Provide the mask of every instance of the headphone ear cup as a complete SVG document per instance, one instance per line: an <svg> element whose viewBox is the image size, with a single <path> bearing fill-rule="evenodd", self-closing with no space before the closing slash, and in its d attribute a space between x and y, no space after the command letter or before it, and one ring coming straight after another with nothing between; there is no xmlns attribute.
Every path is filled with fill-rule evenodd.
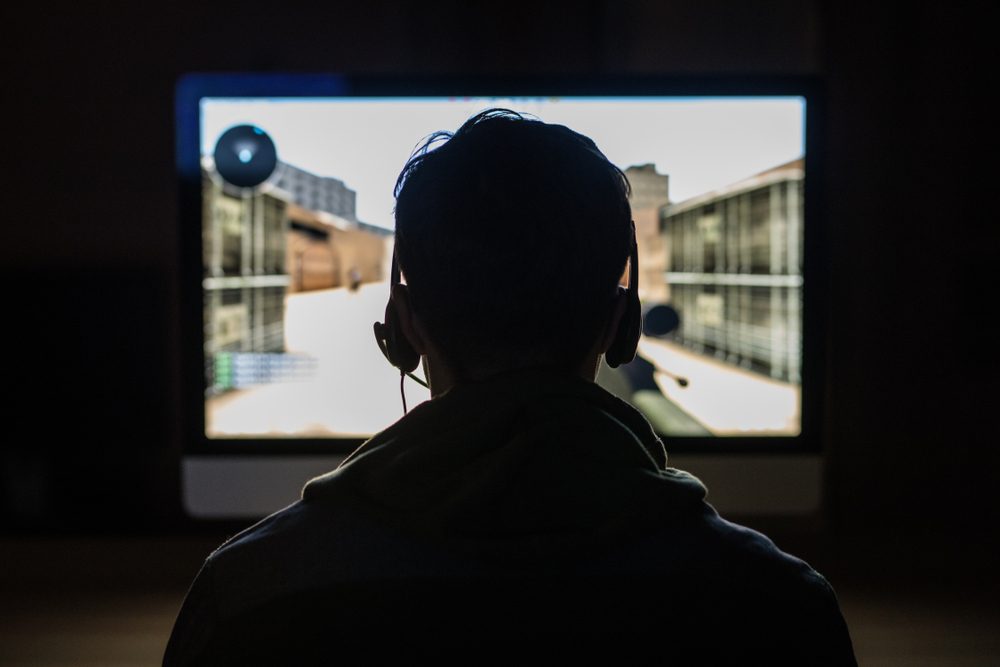
<svg viewBox="0 0 1000 667"><path fill-rule="evenodd" d="M627 301L626 310L619 324L615 337L605 355L606 362L610 367L615 368L623 364L631 362L635 357L639 340L641 335L641 305L635 290L628 289L627 294Z"/></svg>
<svg viewBox="0 0 1000 667"><path fill-rule="evenodd" d="M384 323L376 323L375 334L380 347L391 364L405 373L409 373L415 370L419 363L421 357L412 346L401 330L395 316L395 310L390 302L386 309Z"/></svg>

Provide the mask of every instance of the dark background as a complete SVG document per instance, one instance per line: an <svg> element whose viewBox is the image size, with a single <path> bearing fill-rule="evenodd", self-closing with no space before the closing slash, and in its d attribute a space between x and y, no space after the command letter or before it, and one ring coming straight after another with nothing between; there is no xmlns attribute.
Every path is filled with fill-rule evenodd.
<svg viewBox="0 0 1000 667"><path fill-rule="evenodd" d="M185 1L169 3L82 4L51 11L31 6L5 9L3 162L5 198L0 257L7 305L2 327L5 358L4 443L0 461L0 519L8 539L161 537L212 531L184 519L179 503L178 236L173 134L173 86L188 71L316 71L399 74L636 73L713 75L807 74L821 76L828 102L824 156L829 274L826 432L829 471L824 521L801 533L760 519L827 569L851 575L990 583L989 565L997 555L996 329L987 321L995 307L995 226L992 107L985 102L992 82L993 49L987 45L985 4L910 3L902 13L878 4L791 0L769 2L593 0L570 3L361 2L208 4Z"/></svg>

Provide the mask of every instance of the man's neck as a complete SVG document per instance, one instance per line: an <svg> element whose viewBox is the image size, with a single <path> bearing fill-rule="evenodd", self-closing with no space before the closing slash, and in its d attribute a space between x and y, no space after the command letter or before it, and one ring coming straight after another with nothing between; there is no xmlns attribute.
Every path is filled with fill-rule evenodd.
<svg viewBox="0 0 1000 667"><path fill-rule="evenodd" d="M477 383L487 381L492 377L502 375L513 369L482 370L459 374L453 371L449 365L437 354L432 351L422 357L422 362L424 374L429 383L432 398L439 396L455 386L465 383ZM588 356L580 365L575 373L566 373L591 382L596 381L598 371L603 355L595 354Z"/></svg>

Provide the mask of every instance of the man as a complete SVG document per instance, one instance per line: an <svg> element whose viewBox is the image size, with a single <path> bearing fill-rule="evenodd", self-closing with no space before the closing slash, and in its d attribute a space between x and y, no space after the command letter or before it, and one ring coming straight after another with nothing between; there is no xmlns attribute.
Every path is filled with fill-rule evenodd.
<svg viewBox="0 0 1000 667"><path fill-rule="evenodd" d="M636 249L626 178L589 139L568 129L492 109L470 119L454 135L436 134L406 164L396 184L396 244L390 301L375 334L391 363L407 374L422 361L433 397L360 447L337 470L307 483L301 500L232 539L209 557L185 601L165 656L165 664L295 663L353 656L473 662L609 657L618 660L669 659L682 664L854 664L851 642L833 592L825 580L803 562L781 552L765 536L725 521L705 502L706 490L696 478L666 466L666 450L641 414L594 383L603 357L613 366L633 359L639 334Z"/></svg>

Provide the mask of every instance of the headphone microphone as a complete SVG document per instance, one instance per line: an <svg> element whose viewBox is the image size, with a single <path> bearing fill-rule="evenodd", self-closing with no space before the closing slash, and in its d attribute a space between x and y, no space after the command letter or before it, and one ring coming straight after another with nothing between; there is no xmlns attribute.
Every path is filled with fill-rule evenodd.
<svg viewBox="0 0 1000 667"><path fill-rule="evenodd" d="M395 308L392 302L391 289L400 283L400 270L396 254L394 249L391 265L390 298L385 311L384 322L374 322L373 330L377 345L391 365L400 370L400 388L405 414L406 410L405 392L403 393L403 377L408 377L424 387L429 387L427 382L413 374L420 361L420 355L412 346L402 331L397 320Z"/></svg>

